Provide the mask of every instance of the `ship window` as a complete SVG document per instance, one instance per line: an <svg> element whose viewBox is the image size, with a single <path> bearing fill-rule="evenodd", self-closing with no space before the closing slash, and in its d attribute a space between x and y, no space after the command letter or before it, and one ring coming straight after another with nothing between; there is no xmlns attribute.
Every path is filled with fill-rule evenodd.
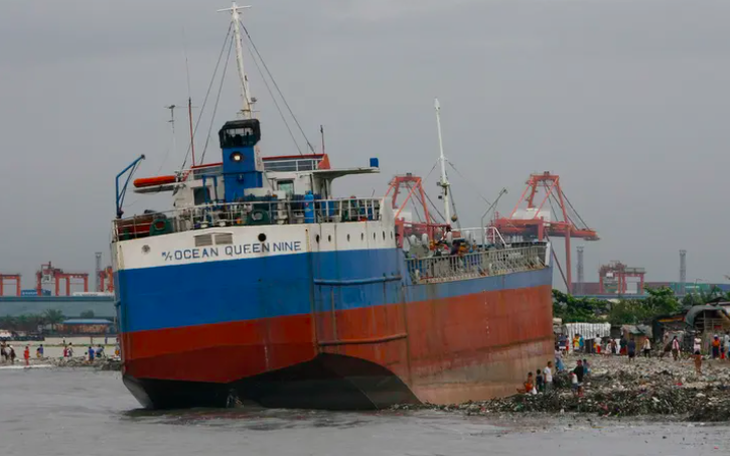
<svg viewBox="0 0 730 456"><path fill-rule="evenodd" d="M210 201L210 189L207 187L200 187L198 188L194 188L194 203L196 206L205 204Z"/></svg>
<svg viewBox="0 0 730 456"><path fill-rule="evenodd" d="M206 234L204 235L196 235L195 238L195 246L198 247L204 247L213 245L212 235L210 234Z"/></svg>
<svg viewBox="0 0 730 456"><path fill-rule="evenodd" d="M290 196L294 194L294 181L292 180L286 180L284 181L278 181L277 184L277 190L281 191L286 193L287 196Z"/></svg>
<svg viewBox="0 0 730 456"><path fill-rule="evenodd" d="M320 240L320 236L318 235L316 235L315 239L318 244Z"/></svg>
<svg viewBox="0 0 730 456"><path fill-rule="evenodd" d="M386 235L384 230L382 233L382 237L384 241L386 239Z"/></svg>
<svg viewBox="0 0 730 456"><path fill-rule="evenodd" d="M347 236L347 240L349 243L350 239L350 234L348 234Z"/></svg>
<svg viewBox="0 0 730 456"><path fill-rule="evenodd" d="M232 233L217 233L215 236L215 244L218 245L225 245L232 244L233 242Z"/></svg>
<svg viewBox="0 0 730 456"><path fill-rule="evenodd" d="M364 241L364 233L361 233L361 241Z"/></svg>
<svg viewBox="0 0 730 456"><path fill-rule="evenodd" d="M238 121L227 123L219 133L220 144L222 148L242 147L252 147L260 140L260 127L257 120L253 119L251 120Z"/></svg>
<svg viewBox="0 0 730 456"><path fill-rule="evenodd" d="M332 240L332 239L331 235L328 235L328 242L331 242Z"/></svg>

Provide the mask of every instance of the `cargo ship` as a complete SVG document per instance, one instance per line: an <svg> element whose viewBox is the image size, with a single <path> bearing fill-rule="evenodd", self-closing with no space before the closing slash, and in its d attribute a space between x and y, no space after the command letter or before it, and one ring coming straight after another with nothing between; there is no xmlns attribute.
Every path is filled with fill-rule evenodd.
<svg viewBox="0 0 730 456"><path fill-rule="evenodd" d="M222 162L196 165L168 176L133 181L137 193L171 192L173 210L124 217L122 208L125 190L142 156L117 176L117 217L113 224L112 250L124 383L141 404L149 408L220 407L248 401L267 407L338 409L377 409L404 403L454 403L513 394L528 372L553 357L550 244L543 242L509 244L494 236L470 236L449 225L449 188L442 162L441 196L445 203L446 223L411 224L402 218L386 198L333 197L333 180L346 189L347 176L379 172L379 161L373 157L363 167L336 169L324 153L260 157L262 129L254 114L241 52L240 6L230 8L244 105L239 119L226 122L218 132Z"/></svg>

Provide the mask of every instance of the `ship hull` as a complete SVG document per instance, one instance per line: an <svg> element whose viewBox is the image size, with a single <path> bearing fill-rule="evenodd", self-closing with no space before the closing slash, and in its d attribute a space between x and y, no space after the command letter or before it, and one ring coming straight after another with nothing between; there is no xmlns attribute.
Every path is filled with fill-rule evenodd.
<svg viewBox="0 0 730 456"><path fill-rule="evenodd" d="M480 292L466 295L322 313L127 333L122 334L124 345L138 357L126 359L124 369L125 383L144 406L159 408L230 405L234 399L253 402L268 407L340 409L362 409L383 408L399 403L427 402L444 404L485 399L513 394L527 372L543 366L552 358L553 349L551 289L549 285L538 285ZM550 269L517 273L510 282L544 282ZM434 293L434 285L428 285L432 290L403 290L406 295ZM169 353L158 353L160 347L168 347ZM319 334L318 343L313 343L313 334Z"/></svg>
<svg viewBox="0 0 730 456"><path fill-rule="evenodd" d="M236 399L254 401L264 406L342 409L383 408L400 402L450 403L485 399L514 393L527 374L553 358L552 309L549 245L515 255L507 251L482 258L485 273L455 276L468 269L470 258L444 257L446 270L434 264L433 274L447 273L447 277L424 280L413 272L428 260L409 260L397 245L393 222L387 216L381 221L324 224L216 228L117 242L113 251L124 382L143 405L158 408L225 405ZM229 233L227 245L192 249L198 237Z"/></svg>

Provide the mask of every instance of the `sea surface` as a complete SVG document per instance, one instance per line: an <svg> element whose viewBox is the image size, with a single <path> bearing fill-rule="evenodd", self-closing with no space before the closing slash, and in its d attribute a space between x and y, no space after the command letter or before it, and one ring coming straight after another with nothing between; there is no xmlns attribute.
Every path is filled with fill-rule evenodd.
<svg viewBox="0 0 730 456"><path fill-rule="evenodd" d="M352 413L290 410L242 409L216 410L205 409L159 412L141 410L122 384L119 373L95 371L89 368L69 369L48 368L10 369L0 367L0 446L3 455L172 455L176 456L226 454L257 455L404 455L415 456L438 455L511 455L611 456L622 455L730 455L730 425L720 425L607 420L589 417L556 416L472 417L433 411Z"/></svg>

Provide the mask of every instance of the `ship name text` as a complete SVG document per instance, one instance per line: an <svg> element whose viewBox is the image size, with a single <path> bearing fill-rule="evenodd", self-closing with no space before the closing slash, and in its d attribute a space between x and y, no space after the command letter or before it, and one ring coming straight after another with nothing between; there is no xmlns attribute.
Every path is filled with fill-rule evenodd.
<svg viewBox="0 0 730 456"><path fill-rule="evenodd" d="M273 252L289 253L302 252L302 241L282 241L278 242L250 243L246 244L180 249L161 252L164 262L178 262L182 261L215 258L234 258Z"/></svg>

